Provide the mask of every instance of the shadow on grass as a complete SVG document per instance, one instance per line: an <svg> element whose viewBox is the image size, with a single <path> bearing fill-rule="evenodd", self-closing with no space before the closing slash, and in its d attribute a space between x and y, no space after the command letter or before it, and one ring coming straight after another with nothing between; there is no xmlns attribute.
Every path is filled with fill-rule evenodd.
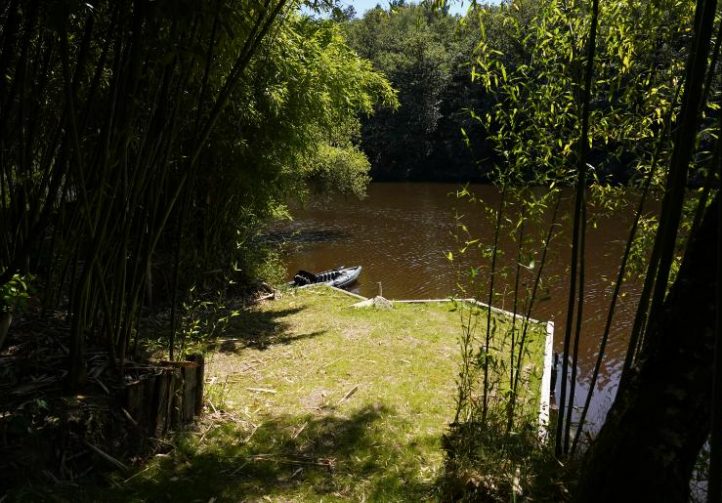
<svg viewBox="0 0 722 503"><path fill-rule="evenodd" d="M299 307L275 311L262 311L258 309L242 310L237 317L233 318L223 337L218 342L218 349L222 352L235 352L248 348L263 350L275 345L286 345L296 341L315 337L324 334L324 331L316 331L305 334L295 334L290 331L291 324L283 320L285 318L301 312L303 308Z"/></svg>
<svg viewBox="0 0 722 503"><path fill-rule="evenodd" d="M210 501L266 501L268 497L275 501L318 501L322 499L358 501L421 501L434 499L435 482L423 480L422 455L435 438L419 438L405 446L405 440L385 434L385 421L396 415L394 411L381 406L367 406L346 417L330 415L317 416L311 415L274 417L258 425L228 422L219 425L208 433L202 445L198 444L198 435L188 435L178 440L178 447L172 455L152 464L133 479L106 494L105 501Z"/></svg>

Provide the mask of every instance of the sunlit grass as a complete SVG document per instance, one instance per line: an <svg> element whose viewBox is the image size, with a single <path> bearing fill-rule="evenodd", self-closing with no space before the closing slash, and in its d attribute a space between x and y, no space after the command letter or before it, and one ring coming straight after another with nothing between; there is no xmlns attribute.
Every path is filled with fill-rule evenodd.
<svg viewBox="0 0 722 503"><path fill-rule="evenodd" d="M453 303L419 304L397 304L393 310L353 309L354 298L324 287L289 292L238 317L207 360L208 395L213 405L199 432L184 435L171 455L155 458L127 482L118 480L111 499L122 501L277 501L426 501L438 499L444 458L440 440L454 414L459 357L460 313ZM533 358L541 370L541 341L531 346ZM497 316L497 323L504 323L505 317Z"/></svg>

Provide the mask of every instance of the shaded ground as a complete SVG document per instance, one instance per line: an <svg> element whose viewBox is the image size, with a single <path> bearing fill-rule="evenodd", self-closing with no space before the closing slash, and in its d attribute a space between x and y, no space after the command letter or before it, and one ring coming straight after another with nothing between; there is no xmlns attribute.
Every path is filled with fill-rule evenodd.
<svg viewBox="0 0 722 503"><path fill-rule="evenodd" d="M452 304L398 305L390 311L349 308L357 300L324 287L288 293L236 318L228 334L207 357L208 416L199 426L199 432L183 435L169 455L160 455L134 473L114 475L112 490L74 492L72 500L143 501L259 501L436 501L443 460L441 437L454 414L461 317Z"/></svg>

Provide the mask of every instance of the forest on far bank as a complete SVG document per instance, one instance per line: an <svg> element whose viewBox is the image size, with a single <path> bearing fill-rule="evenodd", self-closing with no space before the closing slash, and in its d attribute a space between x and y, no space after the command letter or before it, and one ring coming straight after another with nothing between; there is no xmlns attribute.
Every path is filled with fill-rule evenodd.
<svg viewBox="0 0 722 503"><path fill-rule="evenodd" d="M351 6L335 9L324 15L342 27L350 47L386 76L398 93L398 109L383 109L361 118L362 128L358 142L371 164L370 176L376 181L405 181L488 182L494 180L494 166L507 161L508 151L494 137L530 122L532 117L524 118L523 108L519 107L516 125L503 125L492 118L499 106L514 107L483 76L489 67L486 55L496 54L494 63L505 66L510 76L518 70L523 72L524 88L558 92L560 100L567 91L548 87L549 66L528 64L538 41L531 24L542 8L538 2L527 0L513 2L513 8L495 4L475 4L463 15L451 14L448 5L441 8L430 2L417 3L395 0L360 13ZM592 153L598 178L602 183L627 184L635 178L636 146L612 140ZM675 3L661 18L648 21L666 38L657 47L653 56L663 68L678 67L684 54L684 35L680 23L686 7ZM609 49L616 51L634 50L634 33L620 33L621 39L608 41ZM628 85L633 86L644 63L627 59L627 68L620 68L629 78ZM615 103L611 113L632 115L640 113L640 103ZM558 137L538 138L544 142L555 142L564 135L563 122L558 121ZM616 100L611 94L596 104L603 108ZM695 177L689 183L699 186L703 181ZM600 129L609 129L607 120Z"/></svg>
<svg viewBox="0 0 722 503"><path fill-rule="evenodd" d="M479 40L479 28L474 15L464 18L429 4L421 5L400 1L366 11L361 17L351 17L354 11L337 13L333 18L341 23L350 46L362 57L372 62L375 68L384 73L398 93L399 107L395 110L381 110L372 116L362 118L360 144L371 164L370 176L377 181L403 180L460 182L488 180L485 176L488 166L495 162L493 147L483 141L483 128L471 115L489 106L480 85L472 81L470 56ZM461 129L476 141L465 143Z"/></svg>

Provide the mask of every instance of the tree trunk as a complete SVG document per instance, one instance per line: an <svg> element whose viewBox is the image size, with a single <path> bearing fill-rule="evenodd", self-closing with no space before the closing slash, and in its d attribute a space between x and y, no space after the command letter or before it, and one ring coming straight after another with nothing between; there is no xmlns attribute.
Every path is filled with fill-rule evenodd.
<svg viewBox="0 0 722 503"><path fill-rule="evenodd" d="M575 498L579 502L687 502L689 497L689 482L697 456L710 430L714 335L715 331L715 270L719 255L717 245L718 195L707 210L702 224L691 238L678 275L657 318L650 321L647 335L649 342L648 351L620 386L619 392L601 432L587 453Z"/></svg>

